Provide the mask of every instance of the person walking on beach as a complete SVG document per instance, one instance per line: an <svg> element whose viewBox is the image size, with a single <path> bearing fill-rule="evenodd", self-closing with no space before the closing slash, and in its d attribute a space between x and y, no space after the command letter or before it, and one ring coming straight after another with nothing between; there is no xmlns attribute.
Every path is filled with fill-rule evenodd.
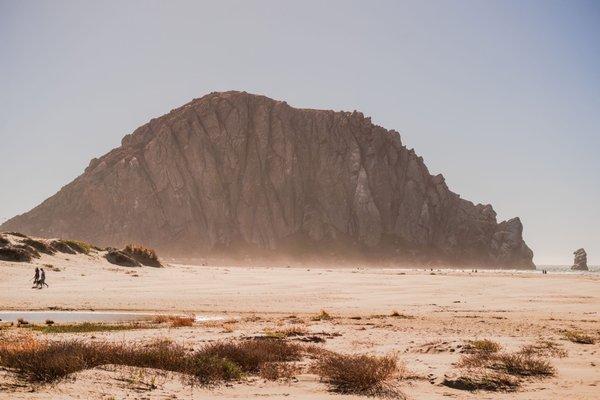
<svg viewBox="0 0 600 400"><path fill-rule="evenodd" d="M38 286L38 284L40 276L40 271L38 267L36 267L35 270L35 274L33 280L33 284L32 288L34 288Z"/></svg>
<svg viewBox="0 0 600 400"><path fill-rule="evenodd" d="M44 284L46 287L50 287L49 286L45 281L46 275L45 277L45 272L43 268L41 268L40 272L39 285L40 289L43 288Z"/></svg>

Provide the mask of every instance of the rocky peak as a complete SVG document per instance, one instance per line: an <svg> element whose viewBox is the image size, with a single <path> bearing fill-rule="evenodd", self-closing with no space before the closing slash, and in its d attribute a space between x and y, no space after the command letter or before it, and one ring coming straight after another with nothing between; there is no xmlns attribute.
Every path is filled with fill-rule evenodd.
<svg viewBox="0 0 600 400"><path fill-rule="evenodd" d="M285 102L243 92L225 92L206 95L149 122L123 138L121 146L90 162L84 173L36 208L5 223L1 228L43 236L67 236L103 244L143 243L175 256L212 255L279 260L322 260L420 265L468 265L533 268L532 253L522 239L522 224L518 218L499 223L491 205L475 205L449 190L442 175L431 176L421 157L403 145L399 133L373 124L362 113L292 108Z"/></svg>
<svg viewBox="0 0 600 400"><path fill-rule="evenodd" d="M587 261L587 254L586 252L582 247L574 252L574 265L570 268L573 270L581 270L586 271L588 270Z"/></svg>

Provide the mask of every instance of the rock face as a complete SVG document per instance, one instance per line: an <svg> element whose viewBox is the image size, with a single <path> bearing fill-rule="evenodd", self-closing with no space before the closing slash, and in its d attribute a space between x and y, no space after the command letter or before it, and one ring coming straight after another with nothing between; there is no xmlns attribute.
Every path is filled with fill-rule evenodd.
<svg viewBox="0 0 600 400"><path fill-rule="evenodd" d="M3 224L0 229L21 231L32 235L70 237L106 245L119 245L134 241L146 244L174 256L215 255L301 260L324 259L400 264L439 265L533 268L532 253L522 239L522 225L518 217L498 224L491 205L475 205L449 190L442 175L431 176L421 158L403 145L399 133L375 125L361 113L291 108L287 103L243 92L225 92L206 95L142 126L123 138L121 146L98 159L93 159L84 173L34 209Z"/></svg>
<svg viewBox="0 0 600 400"><path fill-rule="evenodd" d="M586 252L582 247L574 252L574 265L570 268L573 270L580 270L587 271L589 270L587 264L587 256Z"/></svg>

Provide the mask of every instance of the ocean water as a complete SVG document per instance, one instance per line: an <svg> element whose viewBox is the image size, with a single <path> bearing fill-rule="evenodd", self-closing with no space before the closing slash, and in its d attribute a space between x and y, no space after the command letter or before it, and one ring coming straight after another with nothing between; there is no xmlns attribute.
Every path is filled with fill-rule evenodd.
<svg viewBox="0 0 600 400"><path fill-rule="evenodd" d="M549 272L559 272L577 274L596 273L600 272L600 265L588 265L589 271L571 271L571 265L537 265L536 269L537 271L546 270Z"/></svg>

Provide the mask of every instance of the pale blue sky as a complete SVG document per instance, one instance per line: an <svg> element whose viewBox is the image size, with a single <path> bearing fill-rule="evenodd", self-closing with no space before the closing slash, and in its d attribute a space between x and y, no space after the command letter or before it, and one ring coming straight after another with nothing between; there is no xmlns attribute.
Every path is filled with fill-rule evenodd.
<svg viewBox="0 0 600 400"><path fill-rule="evenodd" d="M535 253L535 263L570 264L575 248L586 247L591 264L600 264L600 3L596 1L353 1L191 1L0 1L0 221L31 209L81 173L91 159L118 146L122 137L150 119L214 90L244 90L287 101L291 106L345 110L360 110L384 127L401 131L403 142L423 156L432 173L444 173L450 188L473 202L492 203L500 219L521 216L526 240Z"/></svg>

